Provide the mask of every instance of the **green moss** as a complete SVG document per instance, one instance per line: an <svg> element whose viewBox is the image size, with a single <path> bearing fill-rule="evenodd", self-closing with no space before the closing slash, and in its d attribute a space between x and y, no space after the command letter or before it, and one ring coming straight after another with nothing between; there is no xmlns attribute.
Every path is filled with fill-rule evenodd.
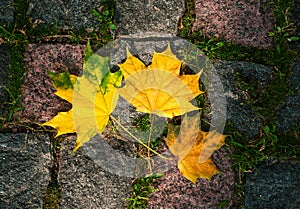
<svg viewBox="0 0 300 209"><path fill-rule="evenodd" d="M194 6L194 1L192 0L186 0L185 3L186 10L185 13L182 18L180 22L179 28L178 30L179 36L184 38L189 37L192 33L192 26L195 20L196 16L195 17Z"/></svg>
<svg viewBox="0 0 300 209"><path fill-rule="evenodd" d="M24 9L26 9L26 1L17 1L13 4L15 12L15 17L14 22L7 26L0 26L0 36L9 47L10 49L10 56L9 73L7 83L7 90L9 94L8 113L7 117L1 123L2 128L6 122L10 122L15 111L21 109L22 107L19 100L20 98L20 91L23 81L23 77L25 73L25 67L23 63L23 55L24 49L28 41L27 41L26 37L23 32L24 26L26 23L25 18L20 18L24 15Z"/></svg>
<svg viewBox="0 0 300 209"><path fill-rule="evenodd" d="M133 184L130 197L128 201L129 201L127 207L129 209L145 209L147 206L147 202L150 196L155 190L154 186L153 185L153 180L159 178L163 176L161 175L157 175L149 177L136 179L134 183Z"/></svg>
<svg viewBox="0 0 300 209"><path fill-rule="evenodd" d="M149 118L149 114L144 114L146 115L143 115L139 117L134 118L133 121L133 126L134 126L139 130L143 131L147 131L150 130L151 124L151 122Z"/></svg>
<svg viewBox="0 0 300 209"><path fill-rule="evenodd" d="M46 191L46 195L44 199L44 204L43 208L46 209L54 209L58 208L58 204L60 200L61 196L61 188L57 182L55 182L51 181L48 186Z"/></svg>
<svg viewBox="0 0 300 209"><path fill-rule="evenodd" d="M101 4L101 10L93 10L92 13L99 24L98 23L98 28L95 32L94 34L97 38L97 43L105 44L113 40L113 33L115 32L116 28L115 24L114 23L114 15L115 1L113 0L103 0Z"/></svg>
<svg viewBox="0 0 300 209"><path fill-rule="evenodd" d="M276 135L276 126L272 125L266 125L262 128L260 137L253 139L247 139L235 130L232 124L228 124L224 133L228 133L229 137L226 138L226 145L229 149L233 149L234 153L230 157L234 160L232 165L236 173L236 195L240 197L239 204L242 205L243 194L245 183L245 177L246 173L252 172L256 169L256 165L260 162L266 160L274 158L278 160L283 160L296 159L300 157L300 152L299 145L300 141L297 136L295 131L290 131L281 135Z"/></svg>

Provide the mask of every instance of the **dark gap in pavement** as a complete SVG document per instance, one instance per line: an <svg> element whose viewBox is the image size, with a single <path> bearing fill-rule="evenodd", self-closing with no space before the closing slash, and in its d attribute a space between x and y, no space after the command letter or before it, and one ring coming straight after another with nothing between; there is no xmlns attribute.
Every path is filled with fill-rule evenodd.
<svg viewBox="0 0 300 209"><path fill-rule="evenodd" d="M59 168L60 151L61 143L61 138L55 138L53 134L49 134L51 143L50 153L52 158L53 158L53 163L51 168L49 168L50 172L50 180L48 185L46 191L43 204L43 208L57 208L59 202L62 196L62 190L58 180Z"/></svg>

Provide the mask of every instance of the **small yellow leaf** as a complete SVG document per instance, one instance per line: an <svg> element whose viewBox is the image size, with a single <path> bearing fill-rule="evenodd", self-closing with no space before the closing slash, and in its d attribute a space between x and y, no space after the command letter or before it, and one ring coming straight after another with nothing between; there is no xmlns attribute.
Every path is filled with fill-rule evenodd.
<svg viewBox="0 0 300 209"><path fill-rule="evenodd" d="M188 179L196 185L197 178L202 178L211 179L212 176L218 173L218 170L210 156L205 155L206 159L202 162L200 161L201 153L206 151L206 149L210 150L206 153L212 153L219 148L224 144L225 136L216 132L217 131L212 131L213 135L209 135L210 132L204 132L199 129L197 124L199 123L198 115L196 115L191 117L185 116L182 123L178 136L176 136L176 128L170 128L169 131L168 136L165 140L172 154L177 157L178 163L178 168L182 175ZM212 136L214 137L207 137Z"/></svg>

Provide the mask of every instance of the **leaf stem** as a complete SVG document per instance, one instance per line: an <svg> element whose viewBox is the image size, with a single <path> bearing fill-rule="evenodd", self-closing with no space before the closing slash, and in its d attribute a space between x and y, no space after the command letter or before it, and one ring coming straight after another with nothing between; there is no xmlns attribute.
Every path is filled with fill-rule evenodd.
<svg viewBox="0 0 300 209"><path fill-rule="evenodd" d="M169 158L162 155L157 152L145 144L139 139L130 132L115 118L111 115L110 114L110 118L115 122L128 134L133 138L139 143L151 151L155 154L164 159L168 160L172 160L172 158Z"/></svg>
<svg viewBox="0 0 300 209"><path fill-rule="evenodd" d="M148 153L149 167L151 174L152 172L152 170L150 160L150 145L152 134L153 127L155 118L155 116L156 115L152 114L151 123L149 131L148 140L148 151L147 149Z"/></svg>

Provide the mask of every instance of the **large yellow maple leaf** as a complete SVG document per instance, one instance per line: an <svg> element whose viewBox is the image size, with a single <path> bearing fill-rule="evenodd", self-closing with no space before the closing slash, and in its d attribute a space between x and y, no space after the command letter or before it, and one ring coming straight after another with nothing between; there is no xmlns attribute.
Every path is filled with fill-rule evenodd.
<svg viewBox="0 0 300 209"><path fill-rule="evenodd" d="M71 103L72 103L72 109L67 112L61 112L50 120L42 125L54 127L57 131L56 137L63 134L77 132L77 137L76 144L74 151L91 139L94 135L103 131L108 122L110 114L111 114L116 106L119 95L116 87L121 85L122 77L121 71L112 74L109 70L109 59L93 53L89 43L88 44L83 69L83 75L79 77L74 76L67 73L62 73L56 74L49 72L49 74L53 81L54 86L56 89L56 95L57 95Z"/></svg>
<svg viewBox="0 0 300 209"><path fill-rule="evenodd" d="M125 62L119 66L125 79L125 86L119 90L121 96L125 98L129 102L136 107L138 111L152 114L153 113L159 116L171 118L181 115L187 112L200 109L189 103L193 98L202 93L199 88L199 83L200 73L191 75L180 75L180 69L183 61L178 60L171 50L170 45L168 45L167 49L161 53L154 52L151 65L147 66L144 63L134 56L127 49L127 58Z"/></svg>
<svg viewBox="0 0 300 209"><path fill-rule="evenodd" d="M210 156L206 156L206 159L200 163L201 153L205 151L204 148L210 150L207 152L212 153L218 149L224 144L225 136L213 130L212 133L206 132L201 131L198 127L199 120L199 116L196 115L191 117L185 116L181 125L180 128L173 126L169 126L169 130L167 138L165 140L172 154L177 158L178 162L178 168L182 175L188 179L196 185L197 178L211 179L212 176L218 173L218 170L216 166Z"/></svg>

